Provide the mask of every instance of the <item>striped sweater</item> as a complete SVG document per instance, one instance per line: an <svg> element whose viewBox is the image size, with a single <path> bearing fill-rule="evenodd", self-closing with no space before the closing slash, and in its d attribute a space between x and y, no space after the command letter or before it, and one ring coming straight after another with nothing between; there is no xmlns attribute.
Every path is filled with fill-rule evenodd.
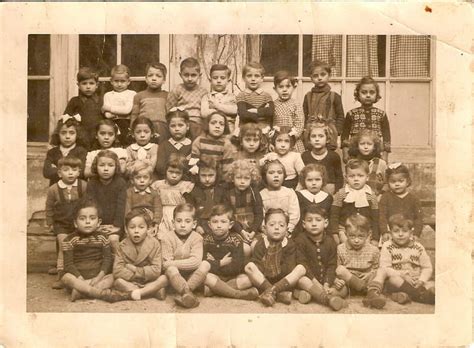
<svg viewBox="0 0 474 348"><path fill-rule="evenodd" d="M131 123L139 116L148 118L152 121L166 122L165 116L166 114L166 110L165 106L167 99L168 93L167 91L147 89L140 92L135 95L133 101L133 105L131 115Z"/></svg>
<svg viewBox="0 0 474 348"><path fill-rule="evenodd" d="M274 107L274 103L271 96L260 88L254 91L246 89L237 95L237 102L238 114L242 125L249 122L260 123L267 125L271 127L273 125ZM256 108L259 111L256 113L248 112L248 109Z"/></svg>
<svg viewBox="0 0 474 348"><path fill-rule="evenodd" d="M163 268L165 271L168 267L173 266L177 267L180 271L193 271L198 268L203 258L203 237L197 233L192 231L185 240L180 239L175 232L163 233L160 238L161 238L162 253Z"/></svg>
<svg viewBox="0 0 474 348"><path fill-rule="evenodd" d="M197 159L210 158L214 159L217 162L219 170L219 178L223 178L228 169L228 167L233 161L233 155L235 151L233 146L227 137L223 135L218 140L206 134L199 136L192 142L191 158Z"/></svg>
<svg viewBox="0 0 474 348"><path fill-rule="evenodd" d="M180 84L168 94L168 98L166 102L166 110L169 110L174 107L183 107L190 117L190 121L201 124L201 101L204 96L208 93L206 89L198 85L191 90L185 89L184 84Z"/></svg>

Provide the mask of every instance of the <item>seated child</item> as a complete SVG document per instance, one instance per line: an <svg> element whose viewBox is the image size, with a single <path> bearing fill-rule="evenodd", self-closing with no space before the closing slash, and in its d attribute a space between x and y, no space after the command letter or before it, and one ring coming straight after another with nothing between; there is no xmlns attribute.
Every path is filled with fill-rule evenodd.
<svg viewBox="0 0 474 348"><path fill-rule="evenodd" d="M193 293L204 281L206 277L207 271L206 267L201 264L203 257L203 240L201 235L194 231L196 224L194 207L187 203L178 205L174 210L173 215L174 230L171 233L161 234L163 268L170 284L179 295L174 299L177 305L187 308L197 307L199 303L198 299Z"/></svg>
<svg viewBox="0 0 474 348"><path fill-rule="evenodd" d="M61 272L64 268L64 259L61 244L66 237L74 231L74 225L73 223L75 210L85 193L87 185L85 181L78 179L81 171L82 163L80 159L69 156L58 160L57 173L60 179L57 183L48 188L46 203L46 226L51 228L57 239L57 270ZM62 289L62 284L59 279L51 286L55 289Z"/></svg>
<svg viewBox="0 0 474 348"><path fill-rule="evenodd" d="M165 287L169 284L166 276L161 274L162 259L160 242L149 235L149 231L152 227L152 221L147 211L141 208L130 210L125 217L125 224L126 238L120 242L118 251L114 261L113 272L115 288L124 292L131 293L132 300L139 300L148 296L152 296L161 300L165 300Z"/></svg>
<svg viewBox="0 0 474 348"><path fill-rule="evenodd" d="M425 249L420 243L413 240L413 221L406 219L402 214L397 214L390 217L389 222L391 234L391 240L385 242L382 246L380 254L380 265L373 280L368 285L367 297L362 301L365 306L377 308L383 308L385 304L385 299L381 294L385 281L388 281L390 288L395 291L392 294L392 300L403 305L411 300L422 303L431 304L435 304L435 293L434 282L430 280L433 273L433 269L430 258Z"/></svg>
<svg viewBox="0 0 474 348"><path fill-rule="evenodd" d="M113 277L110 273L112 266L112 256L109 242L106 236L102 234L98 231L101 223L99 207L92 201L86 200L79 205L76 210L74 216L74 224L76 231L68 235L64 240L62 244L62 248L64 255L64 270L61 274L61 280L68 288L72 289L71 299L72 303L83 296L98 299L110 302L120 301L130 299L131 294L111 289L113 282Z"/></svg>
<svg viewBox="0 0 474 348"><path fill-rule="evenodd" d="M230 207L223 205L215 205L210 214L209 224L211 233L204 235L204 260L202 263L208 271L205 281L205 287L204 296L211 296L213 293L224 297L248 300L253 300L257 299L259 294L257 289L252 286L247 276L243 274L244 264L244 257L243 244L241 238L236 234L230 231L233 225L232 210Z"/></svg>
<svg viewBox="0 0 474 348"><path fill-rule="evenodd" d="M277 299L282 302L287 304L291 303L291 290L305 273L305 268L301 265L297 265L296 254L296 245L292 240L287 238L288 226L289 217L282 209L269 209L265 215L265 234L258 241L255 246L251 260L245 267L245 272L254 286L261 292L260 299L265 306L272 306Z"/></svg>

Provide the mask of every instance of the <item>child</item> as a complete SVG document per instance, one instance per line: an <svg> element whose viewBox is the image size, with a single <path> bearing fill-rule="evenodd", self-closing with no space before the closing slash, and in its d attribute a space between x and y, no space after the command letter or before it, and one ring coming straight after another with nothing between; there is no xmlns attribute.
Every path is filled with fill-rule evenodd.
<svg viewBox="0 0 474 348"><path fill-rule="evenodd" d="M94 150L88 152L85 163L84 175L87 179L92 176L91 167L94 159L101 150L110 150L117 154L120 164L120 172L125 174L127 157L127 151L119 146L118 136L119 130L118 126L112 120L104 119L98 123L96 131L96 140L92 147Z"/></svg>
<svg viewBox="0 0 474 348"><path fill-rule="evenodd" d="M348 151L351 138L357 135L363 129L368 129L372 130L383 140L381 149L382 153L382 159L388 163L388 154L391 150L391 137L388 117L384 111L373 106L377 102L381 99L379 88L378 84L370 77L363 77L356 86L354 93L355 100L361 103L361 107L353 109L348 112L344 121L341 138L341 145L343 149L343 156L344 162L347 162L349 155Z"/></svg>
<svg viewBox="0 0 474 348"><path fill-rule="evenodd" d="M189 57L183 60L180 65L180 72L179 74L183 82L177 86L169 93L166 105L166 110L171 111L175 107L188 113L190 120L190 134L191 140L196 139L201 133L202 127L201 116L201 101L204 96L207 95L207 91L202 87L199 84L201 73L199 62L194 58Z"/></svg>
<svg viewBox="0 0 474 348"><path fill-rule="evenodd" d="M269 130L273 126L274 104L271 96L261 88L264 77L264 68L259 62L250 62L243 67L242 73L242 77L245 83L245 90L241 92L237 95L237 103L240 126L250 122L258 124L259 128Z"/></svg>
<svg viewBox="0 0 474 348"><path fill-rule="evenodd" d="M312 124L308 126L307 133L307 143L311 150L306 151L301 155L303 163L307 165L311 163L319 164L325 167L327 175L327 180L323 189L328 193L332 195L340 189L343 185L343 176L340 156L335 151L328 149L327 145L330 134L328 127L321 124Z"/></svg>
<svg viewBox="0 0 474 348"><path fill-rule="evenodd" d="M347 184L337 192L334 196L333 204L331 208L330 225L332 229L333 237L338 245L346 241L345 229L344 224L348 217L353 214L360 214L368 218L371 222L372 229L371 242L377 247L380 239L378 225L379 225L378 206L377 198L370 187L366 184L368 179L369 169L366 161L355 159L347 161L346 168L346 178Z"/></svg>
<svg viewBox="0 0 474 348"><path fill-rule="evenodd" d="M275 111L274 112L273 127L277 126L280 127L287 127L291 129L296 141L294 147L294 151L301 153L305 151L304 145L301 138L304 130L304 115L301 106L292 99L292 94L297 84L297 80L286 71L278 71L274 76L274 89L278 95L278 97L274 102Z"/></svg>
<svg viewBox="0 0 474 348"><path fill-rule="evenodd" d="M92 174L94 175L89 181L87 187L87 196L96 201L102 213L102 224L98 230L107 236L114 254L118 248L119 240L122 230L124 219L127 185L124 179L120 175L120 167L118 156L113 152L109 150L102 150L97 155L92 164Z"/></svg>
<svg viewBox="0 0 474 348"><path fill-rule="evenodd" d="M186 111L174 110L176 111L171 111L166 114L166 119L168 123L170 136L168 140L161 143L158 150L156 167L155 169L158 179L163 180L166 175L166 168L167 162L171 154L178 153L190 159L192 141L187 137L187 133L189 130L189 117Z"/></svg>
<svg viewBox="0 0 474 348"><path fill-rule="evenodd" d="M83 296L99 299L110 302L120 301L130 299L130 293L126 293L119 291L110 289L113 284L113 277L110 273L112 266L112 258L109 241L106 237L98 231L101 223L99 207L93 201L85 201L78 206L74 216L74 224L76 231L68 235L62 243L62 248L64 255L64 272L61 273L61 280L68 288L72 289L71 300L73 302Z"/></svg>
<svg viewBox="0 0 474 348"><path fill-rule="evenodd" d="M380 151L381 143L379 138L375 132L367 129L363 129L355 136L351 140L351 144L349 152L349 155L354 158L358 158L367 161L369 165L369 175L368 184L377 195L381 194L385 181L385 172L387 168L386 162L380 158Z"/></svg>
<svg viewBox="0 0 474 348"><path fill-rule="evenodd" d="M435 295L434 282L430 280L433 270L430 258L421 244L412 240L413 234L413 222L399 213L389 218L389 223L391 234L391 240L385 242L382 246L380 254L380 266L373 280L369 283L367 296L363 301L364 306L374 307L380 309L385 305L385 300L381 294L385 280L388 280L390 287L396 291L392 295L392 300L401 304L407 303L411 300L422 303L431 304L435 304Z"/></svg>
<svg viewBox="0 0 474 348"><path fill-rule="evenodd" d="M56 183L48 188L46 203L46 226L49 227L56 236L58 248L57 253L57 271L62 271L64 268L64 259L61 245L64 239L75 230L73 223L75 210L82 198L87 186L86 182L78 179L81 171L82 163L80 159L70 156L58 159L58 175L61 179ZM62 289L62 283L58 280L51 286L55 289Z"/></svg>
<svg viewBox="0 0 474 348"><path fill-rule="evenodd" d="M127 147L127 168L133 165L134 161L139 160L146 161L154 169L156 165L158 149L158 144L153 142L155 134L153 124L150 119L143 117L138 117L133 121L131 129L135 143L134 143Z"/></svg>
<svg viewBox="0 0 474 348"><path fill-rule="evenodd" d="M129 75L130 77L130 72L128 67L121 64L113 67L111 71L111 80L110 80L113 90L104 94L104 103L102 107L102 111L105 117L114 121L120 131L119 140L122 145L127 145L127 136L129 132L130 120L130 115L132 110L134 98L137 93L135 91L127 89L130 83Z"/></svg>
<svg viewBox="0 0 474 348"><path fill-rule="evenodd" d="M162 142L169 138L168 128L165 120L166 110L166 103L168 95L167 91L162 90L162 86L166 80L167 70L166 66L158 62L147 63L145 71L146 73L145 81L147 85L146 90L140 92L135 95L133 99L133 105L130 123L131 126L137 117L146 117L152 121L154 130L160 135L159 141Z"/></svg>
<svg viewBox="0 0 474 348"><path fill-rule="evenodd" d="M345 227L347 238L346 242L342 243L337 246L337 255L338 265L336 269L336 274L335 287L340 290L346 286L353 291L366 293L368 285L374 277L379 265L379 251L377 247L371 244L368 240L371 234L371 225L369 220L362 215L353 214L349 216L345 223Z"/></svg>
<svg viewBox="0 0 474 348"><path fill-rule="evenodd" d="M235 95L227 89L228 85L231 80L231 71L227 65L219 64L213 64L210 70L211 92L204 95L201 101L201 116L204 118L208 117L212 112L218 111L226 116L231 135L234 132L237 112L237 104Z"/></svg>
<svg viewBox="0 0 474 348"><path fill-rule="evenodd" d="M299 264L297 265L295 244L292 240L287 238L288 226L288 216L282 209L269 209L265 215L265 235L256 243L251 261L245 267L245 272L250 279L253 285L257 287L261 293L260 298L261 302L266 306L272 306L277 298L280 301L287 304L291 304L291 290L305 273L305 268Z"/></svg>
<svg viewBox="0 0 474 348"><path fill-rule="evenodd" d="M179 295L174 299L177 304L183 307L190 308L197 307L199 304L198 298L192 293L205 281L207 271L206 267L202 265L203 253L203 240L201 235L193 230L196 225L195 214L195 210L192 205L185 203L177 206L173 212L173 231L161 235L163 268L170 284Z"/></svg>
<svg viewBox="0 0 474 348"><path fill-rule="evenodd" d="M185 202L184 194L191 191L193 188L193 183L188 181L182 180L184 173L187 169L186 158L178 153L171 154L166 166L166 179L155 181L151 187L159 192L163 208L163 217L158 229L160 234L165 234L173 230L173 212L176 206Z"/></svg>
<svg viewBox="0 0 474 348"><path fill-rule="evenodd" d="M260 164L262 164L268 160L279 160L285 168L286 176L283 185L294 190L298 183L298 176L304 166L300 153L290 150L294 147L295 141L295 137L291 134L291 130L287 127L276 127L274 130L274 135L272 139L272 143L274 147L274 152L269 153L260 160Z"/></svg>
<svg viewBox="0 0 474 348"><path fill-rule="evenodd" d="M127 189L125 208L125 214L129 213L132 209L142 208L141 209L146 211L151 220L151 224L154 230L153 235L156 235L158 226L162 219L163 213L163 209L159 192L150 187L152 180L153 168L147 163L139 160L138 159L130 169L129 178L130 176L132 186Z"/></svg>
<svg viewBox="0 0 474 348"><path fill-rule="evenodd" d="M311 63L310 67L311 75L311 79L315 86L304 97L303 107L305 118L305 129L309 124L323 121L327 124L330 136L328 139L328 148L334 151L337 147L337 138L342 132L344 120L344 112L340 95L333 91L328 83L331 73L331 68L327 63L317 60Z"/></svg>
<svg viewBox="0 0 474 348"><path fill-rule="evenodd" d="M288 216L288 233L290 237L296 226L300 218L300 211L296 194L292 189L282 186L286 175L285 168L279 160L275 160L271 161L267 161L262 168L262 179L266 187L259 192L262 198L264 213L266 213L269 209L274 208L282 209Z"/></svg>
<svg viewBox="0 0 474 348"><path fill-rule="evenodd" d="M209 224L211 233L204 235L204 248L202 265L208 270L204 283L205 285L204 295L209 297L213 293L224 297L248 300L253 300L257 299L259 294L257 289L251 286L249 278L243 273L244 265L244 257L243 244L241 238L236 234L230 231L233 224L233 216L232 209L224 205L217 205L212 208L209 220Z"/></svg>
<svg viewBox="0 0 474 348"><path fill-rule="evenodd" d="M79 69L77 76L77 83L79 90L79 95L72 98L68 103L64 112L67 115L74 115L79 114L81 117L81 122L84 132L84 143L87 149L90 149L94 139L95 130L99 121L102 119L102 115L101 110L103 102L102 98L96 93L99 81L99 75L89 67L83 67Z"/></svg>
<svg viewBox="0 0 474 348"><path fill-rule="evenodd" d="M76 157L84 163L87 154L87 150L81 146L82 142L82 135L80 123L80 116L78 115L73 116L63 115L58 122L56 127L51 137L50 144L54 146L54 147L48 150L43 168L43 176L47 179L49 179L49 186L51 186L59 181L60 179L58 175L58 167L57 167L59 159L68 156ZM82 171L80 175L82 178Z"/></svg>
<svg viewBox="0 0 474 348"><path fill-rule="evenodd" d="M263 134L261 129L254 123L248 123L241 126L240 129L239 135L237 138L237 152L234 156L235 160L245 159L250 161L253 164L260 168L260 160L265 154L267 146L267 139Z"/></svg>
<svg viewBox="0 0 474 348"><path fill-rule="evenodd" d="M127 237L120 243L117 255L114 261L113 272L115 288L125 292L130 293L133 300L139 300L150 295L161 300L165 300L165 288L168 284L167 276L161 275L162 258L160 242L148 234L152 226L152 221L147 211L140 209L132 209L125 217L125 229Z"/></svg>
<svg viewBox="0 0 474 348"><path fill-rule="evenodd" d="M298 280L298 287L304 290L298 293L298 299L300 303L308 303L312 299L321 304L326 305L338 312L345 305L345 301L340 297L345 295L346 290L339 291L335 288L335 284L337 257L337 252L336 245L333 239L324 232L328 226L327 212L323 209L315 206L311 206L304 212L302 224L304 232L299 235L295 240L297 251L297 263L303 266L306 271L305 275Z"/></svg>
<svg viewBox="0 0 474 348"><path fill-rule="evenodd" d="M408 219L412 221L414 227L413 232L415 239L419 238L421 234L423 225L421 205L418 199L413 193L408 191L408 188L411 184L410 174L407 167L400 163L392 163L386 171L386 175L390 191L383 193L379 203L380 218L379 223L380 231L383 241L388 240L389 232L387 227L389 217L396 214L402 214Z"/></svg>

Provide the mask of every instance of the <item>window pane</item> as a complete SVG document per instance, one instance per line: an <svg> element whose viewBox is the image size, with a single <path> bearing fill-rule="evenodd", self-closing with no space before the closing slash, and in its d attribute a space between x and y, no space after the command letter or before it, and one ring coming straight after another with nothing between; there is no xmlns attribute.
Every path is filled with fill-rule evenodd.
<svg viewBox="0 0 474 348"><path fill-rule="evenodd" d="M28 37L28 75L50 75L50 35L44 35L30 34Z"/></svg>
<svg viewBox="0 0 474 348"><path fill-rule="evenodd" d="M346 75L349 77L361 77L365 76L380 77L385 76L385 36L367 35L347 35L347 71Z"/></svg>
<svg viewBox="0 0 474 348"><path fill-rule="evenodd" d="M391 76L396 77L430 77L430 36L404 35L395 35L391 37L390 49L391 51L390 64Z"/></svg>
<svg viewBox="0 0 474 348"><path fill-rule="evenodd" d="M128 66L132 76L145 76L145 70L146 64L155 61L159 61L159 35L122 35L122 63Z"/></svg>
<svg viewBox="0 0 474 348"><path fill-rule="evenodd" d="M304 76L310 77L311 73L309 66L312 60L320 60L329 64L332 69L331 75L335 77L340 77L342 69L342 35L305 35L303 39L303 49L304 55L303 59L304 69Z"/></svg>
<svg viewBox="0 0 474 348"><path fill-rule="evenodd" d="M133 90L137 92L139 92L146 89L147 87L146 82L144 81L132 81L129 86L128 89Z"/></svg>
<svg viewBox="0 0 474 348"><path fill-rule="evenodd" d="M298 35L261 35L261 57L260 61L265 68L265 73L267 76L271 76L279 70L288 70L292 74L296 76L298 72Z"/></svg>
<svg viewBox="0 0 474 348"><path fill-rule="evenodd" d="M28 114L27 123L27 141L32 141L43 142L48 141L49 133L49 95L50 89L48 80L28 80L27 105L27 110Z"/></svg>
<svg viewBox="0 0 474 348"><path fill-rule="evenodd" d="M113 66L117 64L117 42L116 35L79 35L79 63L81 67L87 66L96 69L101 77L106 77L110 76L110 71Z"/></svg>

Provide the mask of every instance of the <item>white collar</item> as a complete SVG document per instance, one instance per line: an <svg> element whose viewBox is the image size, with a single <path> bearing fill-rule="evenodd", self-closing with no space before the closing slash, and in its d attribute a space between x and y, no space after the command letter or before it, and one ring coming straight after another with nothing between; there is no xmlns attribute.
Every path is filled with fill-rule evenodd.
<svg viewBox="0 0 474 348"><path fill-rule="evenodd" d="M319 203L325 200L329 195L329 194L321 190L316 194L312 194L309 190L305 189L304 189L299 192L304 196L304 197L310 201L315 203Z"/></svg>
<svg viewBox="0 0 474 348"><path fill-rule="evenodd" d="M132 150L137 151L141 148L145 149L146 150L150 150L152 148L153 144L154 143L149 142L149 143L143 146L141 146L136 143L130 145L130 146Z"/></svg>
<svg viewBox="0 0 474 348"><path fill-rule="evenodd" d="M174 146L178 145L179 144L186 145L190 145L192 143L190 139L189 138L185 138L180 141L177 141L172 138L169 138L168 141Z"/></svg>
<svg viewBox="0 0 474 348"><path fill-rule="evenodd" d="M345 192L347 193L352 192L356 192L363 191L365 193L372 194L373 192L371 188L367 184L362 188L359 190L352 189L347 183L344 188Z"/></svg>
<svg viewBox="0 0 474 348"><path fill-rule="evenodd" d="M135 187L134 188L134 192L137 193L142 194L146 193L151 194L151 190L150 187L148 187L144 190L141 191L139 190Z"/></svg>
<svg viewBox="0 0 474 348"><path fill-rule="evenodd" d="M65 184L62 180L59 180L58 183L58 187L62 189L70 188L75 187L79 186L78 185L78 179L77 179L70 185Z"/></svg>
<svg viewBox="0 0 474 348"><path fill-rule="evenodd" d="M367 198L367 194L372 195L372 189L367 185L366 185L362 188L359 190L357 190L350 188L348 184L346 184L344 189L346 193L346 198L345 196L344 202L349 203L354 203L354 204L356 208L360 208L369 206L369 203Z"/></svg>
<svg viewBox="0 0 474 348"><path fill-rule="evenodd" d="M245 88L245 92L248 93L254 93L254 92L260 95L261 94L265 91L260 87L255 90L250 90L249 88Z"/></svg>
<svg viewBox="0 0 474 348"><path fill-rule="evenodd" d="M212 95L220 94L225 95L228 93L228 90L226 89L221 92L215 91L213 90L209 93Z"/></svg>
<svg viewBox="0 0 474 348"><path fill-rule="evenodd" d="M329 151L327 149L325 153L321 155L317 155L312 152L312 151L310 152L312 157L317 160L322 160L328 155Z"/></svg>
<svg viewBox="0 0 474 348"><path fill-rule="evenodd" d="M266 235L262 235L264 236L262 237L266 248L268 248L268 247L270 243ZM288 240L287 237L283 237L285 238L281 241L281 246L284 247L288 244Z"/></svg>

